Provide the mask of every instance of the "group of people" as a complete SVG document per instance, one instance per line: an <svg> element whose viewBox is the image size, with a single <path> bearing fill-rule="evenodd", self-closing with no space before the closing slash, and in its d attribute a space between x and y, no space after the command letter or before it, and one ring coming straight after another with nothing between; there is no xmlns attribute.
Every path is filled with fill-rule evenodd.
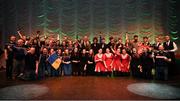
<svg viewBox="0 0 180 101"><path fill-rule="evenodd" d="M139 37L135 34L132 40L126 39L124 44L121 38L116 39L112 37L109 38L109 43L106 43L105 38L101 37L100 38L96 37L93 38L92 44L86 35L80 40L76 39L75 41L69 40L66 35L61 42L58 40L52 38L47 41L48 38L43 38L46 40L41 40L39 37L39 30L37 36L32 38L20 35L20 38L16 41L16 36L11 36L9 42L5 46L6 72L6 77L9 79L14 79L18 78L28 80L43 79L47 77L62 76L88 76L126 76L131 75L135 77L139 77L148 79L152 79L154 77L161 80L168 80L168 70L170 66L175 63L175 51L177 51L177 46L174 42L170 40L170 36L165 36L165 42L157 36L154 44L150 44L148 37L143 37L143 41L139 41ZM57 54L58 58L61 62L58 68L54 68L48 58L53 54Z"/></svg>

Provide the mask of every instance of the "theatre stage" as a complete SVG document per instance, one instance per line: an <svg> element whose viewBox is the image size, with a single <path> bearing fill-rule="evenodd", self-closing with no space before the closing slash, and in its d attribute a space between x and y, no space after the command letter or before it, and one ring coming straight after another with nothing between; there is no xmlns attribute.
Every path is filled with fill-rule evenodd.
<svg viewBox="0 0 180 101"><path fill-rule="evenodd" d="M80 76L78 77L71 76L67 77L54 77L48 78L44 80L38 81L26 81L16 80L14 81L5 79L5 71L1 71L0 74L1 79L0 80L0 99L19 99L24 100L24 99L55 100L130 100L132 99L137 100L144 99L142 100L165 99L180 99L180 77L177 76L172 78L168 81L160 81L150 80L138 79L130 77L113 77L115 78L107 77L96 77L91 76L85 77Z"/></svg>

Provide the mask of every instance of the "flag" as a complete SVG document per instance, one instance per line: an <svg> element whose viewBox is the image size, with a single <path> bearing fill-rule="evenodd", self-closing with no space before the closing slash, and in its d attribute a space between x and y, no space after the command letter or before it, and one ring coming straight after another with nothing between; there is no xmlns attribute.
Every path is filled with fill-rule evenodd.
<svg viewBox="0 0 180 101"><path fill-rule="evenodd" d="M57 70L59 67L61 63L62 62L60 58L57 57L59 56L55 53L51 55L50 55L48 59L49 64L50 63L53 68Z"/></svg>

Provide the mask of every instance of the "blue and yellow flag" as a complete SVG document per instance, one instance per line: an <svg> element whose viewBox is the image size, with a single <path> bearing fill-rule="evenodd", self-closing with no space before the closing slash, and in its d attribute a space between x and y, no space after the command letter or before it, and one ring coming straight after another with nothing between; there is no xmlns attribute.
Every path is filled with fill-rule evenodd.
<svg viewBox="0 0 180 101"><path fill-rule="evenodd" d="M51 55L50 55L48 59L48 62L51 64L53 68L57 70L60 66L61 62L62 62L60 58L57 57L59 56L55 53Z"/></svg>

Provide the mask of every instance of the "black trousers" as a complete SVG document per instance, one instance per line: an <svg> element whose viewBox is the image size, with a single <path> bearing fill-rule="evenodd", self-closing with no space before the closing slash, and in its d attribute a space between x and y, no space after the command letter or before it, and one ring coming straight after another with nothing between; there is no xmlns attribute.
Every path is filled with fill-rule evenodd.
<svg viewBox="0 0 180 101"><path fill-rule="evenodd" d="M142 74L143 78L148 79L152 79L152 74L151 73L152 67L145 66L144 65Z"/></svg>
<svg viewBox="0 0 180 101"><path fill-rule="evenodd" d="M6 60L6 77L11 79L12 77L13 65L13 60Z"/></svg>

